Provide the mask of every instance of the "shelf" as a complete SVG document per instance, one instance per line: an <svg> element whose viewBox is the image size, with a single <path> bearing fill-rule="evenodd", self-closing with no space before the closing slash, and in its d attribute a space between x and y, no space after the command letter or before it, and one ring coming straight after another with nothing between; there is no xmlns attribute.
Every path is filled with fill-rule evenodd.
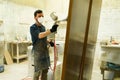
<svg viewBox="0 0 120 80"><path fill-rule="evenodd" d="M22 53L20 53L20 48L21 50L19 43L20 44L24 45L23 44L26 46L21 46L21 47L25 47L25 50L27 50L26 47L27 47L32 44L30 43L32 42L24 41L19 42L17 41L12 41L14 42L10 42L11 46L11 52L12 58L17 60L17 63L19 63L20 59L27 58L28 57L27 52L28 51L26 51Z"/></svg>
<svg viewBox="0 0 120 80"><path fill-rule="evenodd" d="M101 47L102 47L105 48L103 47L114 48L120 48L120 45L101 45Z"/></svg>
<svg viewBox="0 0 120 80"><path fill-rule="evenodd" d="M27 54L23 54L25 55L19 55L19 57L16 56L12 58L14 59L18 59L27 58Z"/></svg>
<svg viewBox="0 0 120 80"><path fill-rule="evenodd" d="M18 24L22 25L31 25L29 23L25 23L22 22Z"/></svg>

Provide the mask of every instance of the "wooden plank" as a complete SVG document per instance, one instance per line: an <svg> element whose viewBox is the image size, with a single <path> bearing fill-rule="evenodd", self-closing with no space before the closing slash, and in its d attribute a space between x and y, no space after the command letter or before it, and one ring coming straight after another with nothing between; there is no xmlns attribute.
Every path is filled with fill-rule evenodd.
<svg viewBox="0 0 120 80"><path fill-rule="evenodd" d="M7 64L12 64L13 62L12 57L11 59L10 53L6 50L4 54L5 58Z"/></svg>
<svg viewBox="0 0 120 80"><path fill-rule="evenodd" d="M22 54L24 55L19 55L19 57L15 56L12 58L17 59L27 58L27 54Z"/></svg>
<svg viewBox="0 0 120 80"><path fill-rule="evenodd" d="M7 49L7 44L5 42L5 51L4 55L6 63L8 64L12 64L13 62L12 58L10 54Z"/></svg>

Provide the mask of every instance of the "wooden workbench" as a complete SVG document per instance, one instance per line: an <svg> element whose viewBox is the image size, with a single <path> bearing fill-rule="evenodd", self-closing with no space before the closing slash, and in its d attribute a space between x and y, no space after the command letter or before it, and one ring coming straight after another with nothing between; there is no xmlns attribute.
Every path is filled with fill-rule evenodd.
<svg viewBox="0 0 120 80"><path fill-rule="evenodd" d="M27 47L31 45L31 42L29 41L16 41L12 42L8 42L11 44L11 51L12 59L16 59L18 64L19 62L19 60L25 58L27 58L27 52L23 53L20 53L20 44L23 45L25 45L26 49L28 48ZM23 49L24 47L21 46ZM27 51L28 50L26 50L26 51Z"/></svg>
<svg viewBox="0 0 120 80"><path fill-rule="evenodd" d="M101 45L101 54L102 52L101 60L104 61L113 63L118 64L120 64L120 45Z"/></svg>

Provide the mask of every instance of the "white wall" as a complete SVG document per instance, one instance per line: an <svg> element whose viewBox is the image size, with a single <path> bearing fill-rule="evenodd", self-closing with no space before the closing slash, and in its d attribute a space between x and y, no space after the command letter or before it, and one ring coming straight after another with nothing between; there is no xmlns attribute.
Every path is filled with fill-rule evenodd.
<svg viewBox="0 0 120 80"><path fill-rule="evenodd" d="M0 20L3 20L3 23L1 27L4 27L5 38L7 41L11 41L15 39L16 35L18 35L23 38L25 38L29 31L29 29L30 25L34 23L34 17L33 15L34 11L38 8L35 8L27 6L20 5L10 2L6 1L2 1L0 4Z"/></svg>
<svg viewBox="0 0 120 80"><path fill-rule="evenodd" d="M102 3L102 7L101 11L100 20L98 32L98 38L96 46L96 52L95 52L96 54L95 59L100 59L101 53L100 41L110 41L110 37L112 36L114 38L118 41L120 41L120 0L103 0ZM100 63L99 60L95 60L99 62L97 63Z"/></svg>
<svg viewBox="0 0 120 80"><path fill-rule="evenodd" d="M47 18L50 18L50 13L54 11L58 13L62 13L63 17L65 14L65 17L68 11L69 0L60 0L54 1L56 0L47 1L47 0L40 2L44 4L41 5L43 6L38 8L31 6L33 7L18 4L17 2L17 4L9 1L10 0L1 0L0 3L0 20L3 20L2 28L3 26L4 30L3 30L5 34L5 40L10 41L12 41L16 39L16 36L22 37L23 39L25 38L28 33L29 35L29 30L30 24L31 26L34 22L34 18L33 14L36 9L42 9L44 13L46 20L48 19L47 23L46 24L48 27L49 28L53 25L53 21L51 24L51 21L49 22L50 19Z"/></svg>
<svg viewBox="0 0 120 80"><path fill-rule="evenodd" d="M110 39L110 36L117 37L119 37L120 40L120 0L103 0L102 8L101 13L100 21L98 35L98 39Z"/></svg>

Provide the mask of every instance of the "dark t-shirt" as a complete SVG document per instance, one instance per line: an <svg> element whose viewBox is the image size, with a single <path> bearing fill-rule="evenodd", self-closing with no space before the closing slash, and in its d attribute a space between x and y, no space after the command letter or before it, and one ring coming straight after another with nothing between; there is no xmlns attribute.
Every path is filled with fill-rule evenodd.
<svg viewBox="0 0 120 80"><path fill-rule="evenodd" d="M45 27L43 25L39 26L38 26L35 24L34 24L30 27L30 31L32 40L33 47L36 43L37 42L41 39L38 38L39 33L44 32L45 32Z"/></svg>

